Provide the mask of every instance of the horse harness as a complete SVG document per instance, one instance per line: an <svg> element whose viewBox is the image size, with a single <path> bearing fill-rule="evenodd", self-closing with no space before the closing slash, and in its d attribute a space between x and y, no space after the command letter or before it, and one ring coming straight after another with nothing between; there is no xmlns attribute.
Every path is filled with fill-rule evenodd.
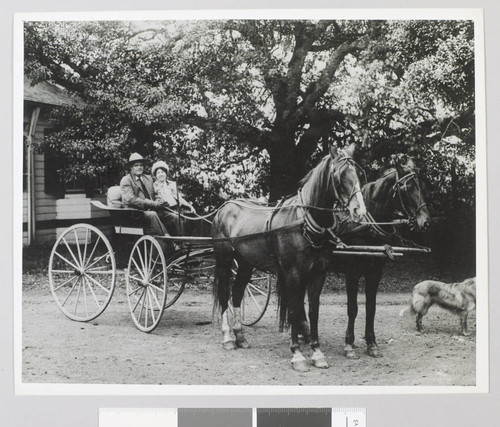
<svg viewBox="0 0 500 427"><path fill-rule="evenodd" d="M364 173L361 167L347 155L338 159L338 162L343 162L337 169L335 173L331 174L332 186L336 203L342 205L340 209L332 208L332 209L306 205L303 199L302 187L298 189L297 196L298 204L290 206L301 210L303 221L303 228L302 233L304 237L314 249L320 249L327 243L333 243L336 245L342 245L341 239L337 236L340 226L347 218L339 221L336 212L344 211L351 201L361 189L357 189L354 187L346 202L342 204L335 177L339 183L341 172L344 166L352 164L356 166ZM332 212L333 223L331 227L321 227L311 214L311 210L327 210ZM271 236L271 225L274 214L279 209L281 209L284 202L287 198L283 198L279 202L265 223L265 234ZM268 237L273 253L275 249L272 242L272 238Z"/></svg>
<svg viewBox="0 0 500 427"><path fill-rule="evenodd" d="M345 209L360 190L354 187L352 193L347 197L347 201L342 203L335 177L339 183L342 169L347 165L353 165L358 168L364 173L360 166L348 156L343 156L336 161L342 163L337 169L335 173L330 174L336 205L341 204L340 208L322 208L305 204L303 200L302 188L299 188L297 195L298 204L288 205L284 206L285 201L289 199L291 196L284 197L272 208L255 203L251 203L241 200L234 200L225 203L232 203L244 207L250 207L256 210L271 210L267 218L262 232L244 236L229 238L232 242L245 238L255 237L259 235L264 237L267 241L273 254L275 253L275 249L272 236L275 232L302 226L302 233L305 238L313 248L318 249L322 248L327 243L342 244L341 240L337 235L339 228L347 219L338 220L336 213L345 211ZM300 209L302 214L302 218L286 226L274 230L271 228L273 219L276 212L283 209ZM332 227L321 227L311 214L311 210L328 211L332 212L333 222Z"/></svg>
<svg viewBox="0 0 500 427"><path fill-rule="evenodd" d="M396 178L393 188L393 199L397 194L402 209L407 218L408 223L412 226L415 224L418 213L428 203L424 202L421 202L421 195L420 186L417 179L417 175L413 170L400 178L397 170L394 171ZM372 237L381 237L386 240L391 239L397 239L402 244L410 244L410 246L420 246L413 242L402 237L393 223L392 226L392 232L389 232L383 229L371 214L368 211L365 216L366 224L359 227L368 226ZM419 189L419 197L420 199L414 214L412 216L404 202L402 191L408 193L407 186L408 182L413 179Z"/></svg>
<svg viewBox="0 0 500 427"><path fill-rule="evenodd" d="M311 214L311 210L324 210L321 208L312 206L306 208L303 202L302 189L298 189L298 199L304 222L303 231L303 235L313 248L318 249L322 248L327 243L333 243L337 246L342 245L342 241L338 236L339 229L348 218L346 217L339 221L336 213L344 211L350 203L352 199L357 193L361 193L361 189L354 187L346 202L342 203L341 199L335 178L337 178L337 182L341 181L341 172L344 166L353 166L365 174L364 170L349 156L343 156L337 160L343 163L337 168L336 172L331 174L332 186L336 203L336 205L341 204L340 208L333 207L332 211L333 223L331 227L323 227L319 225Z"/></svg>
<svg viewBox="0 0 500 427"><path fill-rule="evenodd" d="M421 202L421 194L420 187L418 182L416 173L412 171L400 178L397 170L395 169L396 179L395 183L393 187L393 197L396 197L397 193L403 211L407 217L410 223L410 225L416 223L416 218L419 212L423 207L428 204L425 202ZM408 194L407 186L408 182L413 179L419 189L419 202L415 211L412 216L404 202L403 195L403 191Z"/></svg>

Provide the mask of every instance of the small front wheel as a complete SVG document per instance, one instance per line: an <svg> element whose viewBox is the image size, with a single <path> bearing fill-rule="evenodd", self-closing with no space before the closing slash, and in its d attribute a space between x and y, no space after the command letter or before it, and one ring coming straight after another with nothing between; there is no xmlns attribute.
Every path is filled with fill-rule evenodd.
<svg viewBox="0 0 500 427"><path fill-rule="evenodd" d="M212 248L203 248L188 252L177 252L174 257L170 258L167 262L167 272L169 291L165 309L172 306L178 299L183 292L185 287L186 281L195 282L199 280L207 281L209 277L213 277L214 264Z"/></svg>
<svg viewBox="0 0 500 427"><path fill-rule="evenodd" d="M156 239L148 235L142 237L137 241L132 249L129 259L126 276L126 287L129 306L133 321L139 330L146 332L151 332L157 327L160 321L164 310L167 297L167 274L165 257L162 248Z"/></svg>
<svg viewBox="0 0 500 427"><path fill-rule="evenodd" d="M271 285L270 274L254 270L251 278L245 289L244 296L241 303L241 321L244 326L252 326L259 322L265 313L269 303L271 294Z"/></svg>
<svg viewBox="0 0 500 427"><path fill-rule="evenodd" d="M245 289L241 303L241 323L245 326L252 326L259 322L265 313L269 303L271 294L271 285L270 274L263 272L254 269L251 277L245 288ZM238 265L237 261L233 260L232 274L233 278L237 275ZM231 311L234 310L230 299L229 307Z"/></svg>

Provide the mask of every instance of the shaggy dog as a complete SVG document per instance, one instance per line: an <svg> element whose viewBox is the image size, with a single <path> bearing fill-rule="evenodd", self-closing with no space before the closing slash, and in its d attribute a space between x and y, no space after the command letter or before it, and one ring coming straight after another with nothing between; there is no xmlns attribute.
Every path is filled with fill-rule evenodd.
<svg viewBox="0 0 500 427"><path fill-rule="evenodd" d="M460 283L455 283L449 284L431 280L427 280L417 284L414 288L409 307L402 310L400 314L401 315L408 311L416 315L416 326L418 331L423 332L422 323L422 319L432 305L435 304L447 310L460 316L461 331L463 335L469 335L467 328L467 321L468 313L476 308L476 278L469 278Z"/></svg>

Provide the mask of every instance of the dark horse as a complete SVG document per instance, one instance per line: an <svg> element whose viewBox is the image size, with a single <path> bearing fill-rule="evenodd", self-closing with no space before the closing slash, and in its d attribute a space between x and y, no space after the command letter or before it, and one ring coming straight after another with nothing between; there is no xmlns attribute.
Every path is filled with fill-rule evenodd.
<svg viewBox="0 0 500 427"><path fill-rule="evenodd" d="M388 170L378 179L363 186L362 192L368 213L375 221L380 223L393 221L395 211L403 213L409 221L410 227L415 230L424 231L429 229L431 220L429 211L425 201L423 189L414 168L413 162L409 160L405 166L399 164ZM340 261L334 257L332 264L334 268L340 264L346 273L346 285L348 305L348 324L345 340L345 353L346 357L355 359L359 357L354 346L354 325L358 310L357 298L359 281L361 277L365 276L366 314L365 337L368 355L381 358L382 354L376 343L374 328L374 322L376 310L376 297L385 262L385 258L365 257L349 257L345 255ZM362 245L401 244L401 237L391 229L387 230L384 225L353 227L349 224L347 230L341 233L343 243L354 245Z"/></svg>
<svg viewBox="0 0 500 427"><path fill-rule="evenodd" d="M354 145L347 150L332 150L302 181L298 194L285 199L274 208L264 207L241 200L230 201L223 205L214 218L212 229L216 265L214 290L215 302L219 307L222 315L223 346L227 349L249 346L243 334L241 320L241 302L245 288L254 269L274 272L278 275L281 327L288 321L291 326L291 350L293 354L292 365L295 370L308 371L307 363L300 351L298 337L304 330L305 315L303 300L307 290L309 298L309 317L311 325L311 345L313 352L312 360L317 367L324 368L329 367L319 347L318 332L319 298L324 280L328 255L321 245L316 245L317 238L331 228L337 220L332 213L338 205L348 209L352 220L359 221L366 213L354 162L351 157ZM232 328L228 316L228 303L231 293L234 315ZM235 280L231 286L233 259L237 262L238 268Z"/></svg>

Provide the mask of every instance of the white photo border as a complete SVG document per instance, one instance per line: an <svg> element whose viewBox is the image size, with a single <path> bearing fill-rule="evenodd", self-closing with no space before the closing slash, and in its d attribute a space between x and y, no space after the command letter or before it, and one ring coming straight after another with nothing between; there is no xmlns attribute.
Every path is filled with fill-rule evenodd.
<svg viewBox="0 0 500 427"><path fill-rule="evenodd" d="M22 13L14 15L13 140L13 236L14 278L14 372L15 394L22 395L174 395L180 396L195 395L353 395L392 394L434 394L487 393L489 389L489 318L488 235L486 124L484 18L482 9L281 9L236 10L137 11L60 12L44 13ZM180 386L128 385L46 384L22 383L22 179L23 138L22 134L23 116L23 23L29 21L62 21L77 20L81 21L114 20L134 21L143 20L197 20L220 19L323 19L332 17L339 19L429 20L470 20L474 22L475 46L476 161L476 260L477 282L488 286L479 286L477 292L477 306L482 308L476 313L476 386L280 386L206 386L185 385Z"/></svg>

